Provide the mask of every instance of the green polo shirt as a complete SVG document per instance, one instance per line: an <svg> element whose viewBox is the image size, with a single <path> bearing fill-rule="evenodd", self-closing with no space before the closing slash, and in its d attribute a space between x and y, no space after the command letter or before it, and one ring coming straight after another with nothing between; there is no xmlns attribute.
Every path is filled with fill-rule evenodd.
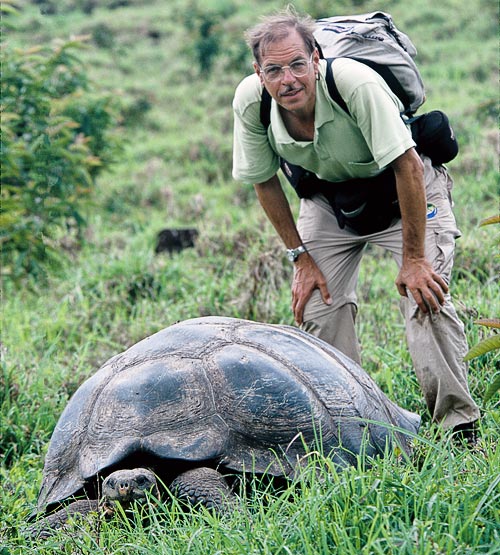
<svg viewBox="0 0 500 555"><path fill-rule="evenodd" d="M237 87L233 101L234 121L233 176L236 180L248 183L262 183L272 177L279 169L279 156L292 163L315 173L319 178L335 182L356 178L370 177L379 173L399 156L415 145L408 128L400 116L404 107L380 76L364 64L345 58L333 61L333 70L337 87L349 109L350 115L331 100L325 80L326 60L320 60L320 78L316 85L315 130L313 141L295 141L287 132L276 102L272 99L269 129L265 129L260 120L260 106L262 86L256 73L247 77Z"/></svg>

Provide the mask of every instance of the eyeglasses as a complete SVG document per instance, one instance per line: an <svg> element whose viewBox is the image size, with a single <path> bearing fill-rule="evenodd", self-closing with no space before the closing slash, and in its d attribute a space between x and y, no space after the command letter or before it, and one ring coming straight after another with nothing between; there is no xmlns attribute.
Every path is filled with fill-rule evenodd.
<svg viewBox="0 0 500 555"><path fill-rule="evenodd" d="M294 77L304 77L309 71L309 65L312 63L313 53L309 60L301 59L296 60L290 64L285 66L277 65L270 65L263 68L260 65L259 67L264 76L267 81L272 82L280 80L284 74L286 69L288 69Z"/></svg>

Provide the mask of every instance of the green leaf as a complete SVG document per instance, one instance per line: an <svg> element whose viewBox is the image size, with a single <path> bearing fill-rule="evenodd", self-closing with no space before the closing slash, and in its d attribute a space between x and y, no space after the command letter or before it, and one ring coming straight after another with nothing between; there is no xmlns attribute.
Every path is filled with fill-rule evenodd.
<svg viewBox="0 0 500 555"><path fill-rule="evenodd" d="M500 388L500 374L498 374L491 385L490 385L485 393L483 401L486 403L486 402L490 400L493 396Z"/></svg>
<svg viewBox="0 0 500 555"><path fill-rule="evenodd" d="M496 215L487 218L481 221L479 224L480 228L482 226L489 225L495 223L500 223L500 215Z"/></svg>
<svg viewBox="0 0 500 555"><path fill-rule="evenodd" d="M500 348L500 334L496 334L488 338L487 338L471 348L464 358L465 361L467 361L487 353L493 350Z"/></svg>
<svg viewBox="0 0 500 555"><path fill-rule="evenodd" d="M8 0L4 0L4 1L0 7L0 11L4 14L17 14L20 12L19 11L15 6L11 5L6 5L6 4Z"/></svg>
<svg viewBox="0 0 500 555"><path fill-rule="evenodd" d="M492 328L499 328L500 330L500 318L485 318L483 319L479 319L474 321L475 324L481 325Z"/></svg>

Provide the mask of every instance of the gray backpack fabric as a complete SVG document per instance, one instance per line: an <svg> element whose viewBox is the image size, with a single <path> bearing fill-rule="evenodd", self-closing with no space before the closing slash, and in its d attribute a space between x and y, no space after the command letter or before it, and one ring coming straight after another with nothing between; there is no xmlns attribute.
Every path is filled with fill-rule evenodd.
<svg viewBox="0 0 500 555"><path fill-rule="evenodd" d="M391 80L401 89L398 95L405 106L405 113L412 116L425 100L424 83L413 59L418 52L408 36L397 29L390 15L383 12L375 12L360 15L331 17L318 20L316 24L315 38L321 49L323 57L328 58L345 57L355 59L373 67L377 66L385 71L384 78L392 86Z"/></svg>

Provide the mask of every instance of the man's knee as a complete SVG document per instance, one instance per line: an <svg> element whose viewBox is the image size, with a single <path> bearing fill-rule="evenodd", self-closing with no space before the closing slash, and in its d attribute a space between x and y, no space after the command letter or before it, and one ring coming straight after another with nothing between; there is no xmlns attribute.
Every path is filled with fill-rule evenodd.
<svg viewBox="0 0 500 555"><path fill-rule="evenodd" d="M359 344L355 329L355 322L357 311L357 306L353 303L348 303L325 314L310 318L302 324L301 328L305 331L325 341L359 364L361 360Z"/></svg>

